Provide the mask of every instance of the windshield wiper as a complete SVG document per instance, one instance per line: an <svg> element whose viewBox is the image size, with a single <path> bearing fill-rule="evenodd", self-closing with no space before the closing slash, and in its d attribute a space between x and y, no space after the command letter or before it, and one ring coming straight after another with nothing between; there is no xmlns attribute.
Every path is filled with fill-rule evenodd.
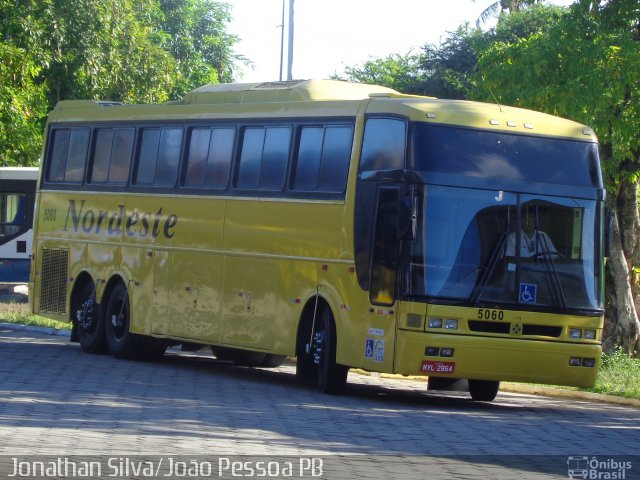
<svg viewBox="0 0 640 480"><path fill-rule="evenodd" d="M542 245L542 253L541 255L543 262L551 273L554 281L552 283L554 287L554 291L561 305L562 309L566 309L567 307L566 300L562 286L553 256L553 252L551 250L546 237L544 236L540 236L536 234L536 253L538 244Z"/></svg>
<svg viewBox="0 0 640 480"><path fill-rule="evenodd" d="M503 256L507 239L506 232L502 232L496 242L492 250L487 263L484 267L482 275L479 281L474 288L471 297L471 303L477 306L482 295L499 261Z"/></svg>

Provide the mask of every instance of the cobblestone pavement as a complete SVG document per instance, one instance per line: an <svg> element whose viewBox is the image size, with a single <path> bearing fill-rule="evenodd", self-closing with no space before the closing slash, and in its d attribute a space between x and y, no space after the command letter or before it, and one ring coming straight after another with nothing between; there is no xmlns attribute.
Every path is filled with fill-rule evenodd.
<svg viewBox="0 0 640 480"><path fill-rule="evenodd" d="M640 409L560 399L501 393L493 403L472 403L465 393L427 392L425 382L389 379L350 372L348 389L343 396L322 395L313 388L296 384L292 365L273 369L255 369L232 366L201 354L170 353L156 363L122 361L107 355L87 355L64 338L0 327L0 453L7 463L10 456L33 455L160 455L204 455L313 456L344 459L356 473L336 468L327 478L386 478L413 464L415 478L423 478L427 463L433 478L567 478L567 457L627 458L640 453ZM640 457L633 457L634 468L626 472L626 480L640 473ZM403 478L411 478L411 469L403 471ZM552 463L550 471L538 465ZM515 471L504 467L511 462Z"/></svg>

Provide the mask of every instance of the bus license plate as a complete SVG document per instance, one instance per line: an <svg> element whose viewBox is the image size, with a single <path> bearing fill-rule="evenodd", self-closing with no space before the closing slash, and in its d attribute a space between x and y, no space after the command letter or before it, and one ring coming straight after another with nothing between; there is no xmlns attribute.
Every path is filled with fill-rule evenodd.
<svg viewBox="0 0 640 480"><path fill-rule="evenodd" d="M433 361L423 361L421 371L423 372L435 374L436 373L443 374L449 374L454 372L455 362Z"/></svg>

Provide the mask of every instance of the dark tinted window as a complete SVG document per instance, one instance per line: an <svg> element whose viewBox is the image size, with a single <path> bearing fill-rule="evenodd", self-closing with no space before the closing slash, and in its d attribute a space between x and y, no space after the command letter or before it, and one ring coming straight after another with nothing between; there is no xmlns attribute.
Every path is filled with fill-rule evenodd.
<svg viewBox="0 0 640 480"><path fill-rule="evenodd" d="M249 189L261 189L273 191L283 190L286 173L289 153L291 131L290 127L250 127L245 129L236 183L236 188Z"/></svg>
<svg viewBox="0 0 640 480"><path fill-rule="evenodd" d="M182 140L182 128L144 128L142 132L140 144L139 157L136 179L136 184L141 185L174 186L177 176Z"/></svg>
<svg viewBox="0 0 640 480"><path fill-rule="evenodd" d="M266 190L282 190L284 186L289 155L291 130L287 127L266 128L265 142L260 170L259 188Z"/></svg>
<svg viewBox="0 0 640 480"><path fill-rule="evenodd" d="M125 129L116 129L114 132L112 153L109 172L109 183L115 183L122 184L127 182L129 175L133 150L135 131L132 127Z"/></svg>
<svg viewBox="0 0 640 480"><path fill-rule="evenodd" d="M185 179L185 185L216 188L225 188L228 182L234 143L235 132L234 128L194 128L191 132L189 154Z"/></svg>
<svg viewBox="0 0 640 480"><path fill-rule="evenodd" d="M115 129L107 128L102 128L97 130L95 137L95 145L93 162L91 176L91 183L125 184L128 179L129 171L132 155L135 130L132 128L119 128Z"/></svg>
<svg viewBox="0 0 640 480"><path fill-rule="evenodd" d="M52 131L53 139L49 163L47 181L54 182L81 183L83 178L87 155L87 151L89 140L89 129L79 128L77 129L59 129Z"/></svg>
<svg viewBox="0 0 640 480"><path fill-rule="evenodd" d="M415 124L412 131L412 153L409 167L419 170L476 177L540 182L573 185L596 186L600 183L597 147L595 143L492 132L419 124Z"/></svg>
<svg viewBox="0 0 640 480"><path fill-rule="evenodd" d="M250 188L255 189L258 185L265 133L265 128L247 128L244 132L242 150L237 177L236 187L241 188Z"/></svg>
<svg viewBox="0 0 640 480"><path fill-rule="evenodd" d="M337 126L315 127L303 127L301 131L293 185L293 190L306 191L343 192L345 188L348 172L352 139L352 126Z"/></svg>
<svg viewBox="0 0 640 480"><path fill-rule="evenodd" d="M406 124L403 120L386 118L372 118L367 120L364 135L360 167L360 171L369 171L399 169L404 168L405 149L406 141Z"/></svg>

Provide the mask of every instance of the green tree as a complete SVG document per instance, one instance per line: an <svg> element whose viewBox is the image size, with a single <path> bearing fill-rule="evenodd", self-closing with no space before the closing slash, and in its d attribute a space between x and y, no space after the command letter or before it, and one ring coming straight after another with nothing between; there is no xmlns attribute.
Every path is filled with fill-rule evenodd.
<svg viewBox="0 0 640 480"><path fill-rule="evenodd" d="M210 83L233 82L235 63L244 61L244 57L234 54L233 47L238 41L237 36L228 34L225 29L225 24L231 20L229 5L205 0L158 0L162 19L159 23L164 35L158 36L159 43L175 60L177 71L177 81L171 97L178 97L198 86Z"/></svg>
<svg viewBox="0 0 640 480"><path fill-rule="evenodd" d="M0 163L31 164L37 160L46 113L60 100L77 98L122 101L129 103L156 103L180 97L187 91L203 84L233 80L236 63L245 60L232 52L238 38L225 32L226 24L230 19L229 8L226 4L207 0L19 0L0 0Z"/></svg>
<svg viewBox="0 0 640 480"><path fill-rule="evenodd" d="M332 75L333 79L353 81L362 83L386 86L402 92L416 94L423 93L422 88L424 81L423 74L420 68L420 56L409 53L405 55L393 54L383 58L373 58L367 61L363 64L351 67L346 67L343 75Z"/></svg>
<svg viewBox="0 0 640 480"><path fill-rule="evenodd" d="M442 98L459 99L466 99L472 87L472 76L477 60L477 52L480 47L492 38L493 32L483 32L478 28L471 28L468 23L461 26L454 32L450 33L440 45L426 44L423 48L423 52L420 59L420 66L425 73L421 89L425 94Z"/></svg>
<svg viewBox="0 0 640 480"><path fill-rule="evenodd" d="M483 23L486 23L489 19L497 16L501 17L504 13L512 13L521 11L525 7L538 3L542 0L500 0L489 5L480 15L476 23L478 27Z"/></svg>
<svg viewBox="0 0 640 480"><path fill-rule="evenodd" d="M44 87L36 81L40 73L41 69L27 52L10 44L0 42L0 166L36 165L40 154L43 112L46 112L46 96Z"/></svg>
<svg viewBox="0 0 640 480"><path fill-rule="evenodd" d="M44 37L43 23L37 16L46 2L0 0L0 68L0 165L36 165L40 152L43 121L47 111L46 91L41 81L42 71L49 57L43 45Z"/></svg>
<svg viewBox="0 0 640 480"><path fill-rule="evenodd" d="M640 263L640 213L638 209L638 192L640 173L640 83L640 9L637 0L580 0L550 29L516 41L495 43L480 58L476 72L477 98L490 99L492 91L498 95L501 102L539 110L575 119L594 128L601 142L601 154L609 194L608 204L614 213L613 248L607 266L610 274L605 348L610 351L614 345L622 345L628 353L640 351L638 308L640 297L636 273Z"/></svg>

